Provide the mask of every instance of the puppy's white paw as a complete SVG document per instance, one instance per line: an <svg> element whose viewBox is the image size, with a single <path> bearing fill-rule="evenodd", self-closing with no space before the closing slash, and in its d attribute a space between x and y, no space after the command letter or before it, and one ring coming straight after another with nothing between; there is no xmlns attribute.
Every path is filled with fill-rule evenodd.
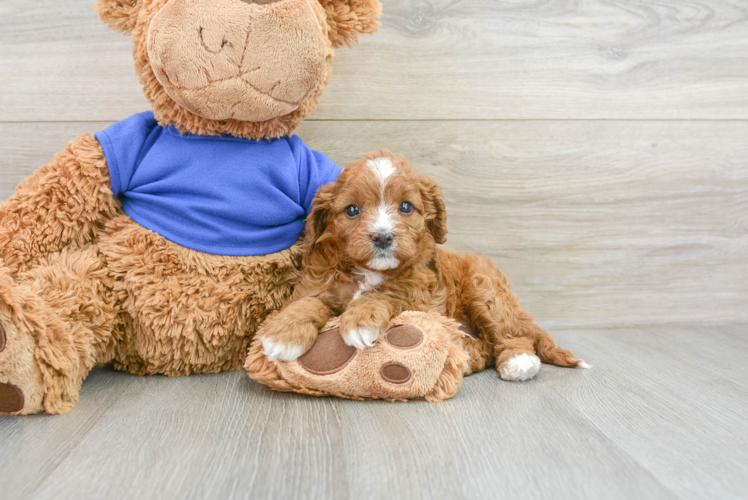
<svg viewBox="0 0 748 500"><path fill-rule="evenodd" d="M261 340L263 347L263 353L269 361L292 361L298 359L303 354L303 350L302 346L289 344L278 343L263 337Z"/></svg>
<svg viewBox="0 0 748 500"><path fill-rule="evenodd" d="M503 380L510 381L524 381L533 378L538 372L541 366L541 360L535 355L531 355L524 353L515 356L506 361L500 372L500 376Z"/></svg>
<svg viewBox="0 0 748 500"><path fill-rule="evenodd" d="M343 334L343 339L346 344L362 350L368 347L372 347L380 334L379 329L368 327L356 327Z"/></svg>

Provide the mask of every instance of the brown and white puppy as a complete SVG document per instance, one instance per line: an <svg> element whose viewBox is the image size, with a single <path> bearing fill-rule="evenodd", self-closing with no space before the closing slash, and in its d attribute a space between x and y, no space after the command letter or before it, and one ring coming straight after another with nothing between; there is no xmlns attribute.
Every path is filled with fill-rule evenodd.
<svg viewBox="0 0 748 500"><path fill-rule="evenodd" d="M390 320L407 310L435 311L463 322L477 334L477 340L466 336L465 349L477 350L482 361L470 367L474 371L493 361L504 380L527 380L537 373L542 362L563 366L589 367L569 352L556 347L551 337L534 323L531 315L521 308L505 277L488 258L454 253L436 248L447 239L446 212L440 188L428 177L420 176L405 160L385 151L379 151L353 163L344 170L337 181L320 189L314 201L314 207L306 222L302 272L292 297L260 333L264 352L270 360L294 360L311 347L319 331L332 315L341 315L340 328L346 344L362 349L371 346L387 328Z"/></svg>

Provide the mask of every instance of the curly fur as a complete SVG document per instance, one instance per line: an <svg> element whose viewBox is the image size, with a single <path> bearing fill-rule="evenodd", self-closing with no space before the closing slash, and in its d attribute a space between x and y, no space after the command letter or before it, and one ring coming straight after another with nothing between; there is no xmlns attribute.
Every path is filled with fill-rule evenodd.
<svg viewBox="0 0 748 500"><path fill-rule="evenodd" d="M305 318L294 310L294 302L313 298L334 314L342 314L340 321L342 333L363 327L383 331L391 320L404 311L433 311L468 324L478 335L477 339L466 337L463 347L471 354L470 372L482 369L489 363L495 362L497 370L501 370L509 359L521 354L537 355L544 362L562 366L585 366L568 351L556 347L551 337L533 322L532 316L521 308L517 297L511 292L507 279L488 257L459 254L437 248L436 244L444 242L447 233L446 212L440 189L431 179L418 175L405 159L386 151L369 154L347 167L336 182L320 189L307 223L300 281L288 303L274 320L275 330L267 331L269 340L294 344L299 341L288 337ZM390 208L392 245L389 256L399 262L395 268L377 271L368 267L375 252L372 240L372 221L384 206ZM351 295L351 284L357 283L357 274L378 272L377 282L358 295ZM377 159L384 159L394 167L384 182L376 173ZM407 201L414 207L411 214L395 214L401 201ZM349 215L346 208L353 205L361 209L357 216ZM272 331L284 331L285 337L276 339Z"/></svg>

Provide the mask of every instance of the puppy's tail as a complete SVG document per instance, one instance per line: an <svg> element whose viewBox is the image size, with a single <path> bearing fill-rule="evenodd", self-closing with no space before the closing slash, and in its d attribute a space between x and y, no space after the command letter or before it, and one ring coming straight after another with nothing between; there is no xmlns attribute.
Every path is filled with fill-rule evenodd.
<svg viewBox="0 0 748 500"><path fill-rule="evenodd" d="M564 367L568 367L591 368L592 366L577 358L570 352L564 349L557 347L550 335L540 328L536 326L535 330L535 349L538 356L542 362Z"/></svg>

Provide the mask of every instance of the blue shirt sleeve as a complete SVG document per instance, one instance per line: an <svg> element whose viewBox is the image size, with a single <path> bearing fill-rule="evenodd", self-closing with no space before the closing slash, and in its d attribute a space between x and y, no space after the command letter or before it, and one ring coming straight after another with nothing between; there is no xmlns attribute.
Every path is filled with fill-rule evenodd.
<svg viewBox="0 0 748 500"><path fill-rule="evenodd" d="M305 145L298 136L295 135L290 138L290 143L299 167L299 180L301 203L307 216L311 211L312 202L317 191L321 186L335 181L343 170L324 154L312 150Z"/></svg>
<svg viewBox="0 0 748 500"><path fill-rule="evenodd" d="M151 133L158 125L153 113L149 111L135 115L112 125L103 131L94 135L101 145L104 152L109 170L111 186L114 196L127 191L130 182L135 172L144 147L149 140Z"/></svg>

